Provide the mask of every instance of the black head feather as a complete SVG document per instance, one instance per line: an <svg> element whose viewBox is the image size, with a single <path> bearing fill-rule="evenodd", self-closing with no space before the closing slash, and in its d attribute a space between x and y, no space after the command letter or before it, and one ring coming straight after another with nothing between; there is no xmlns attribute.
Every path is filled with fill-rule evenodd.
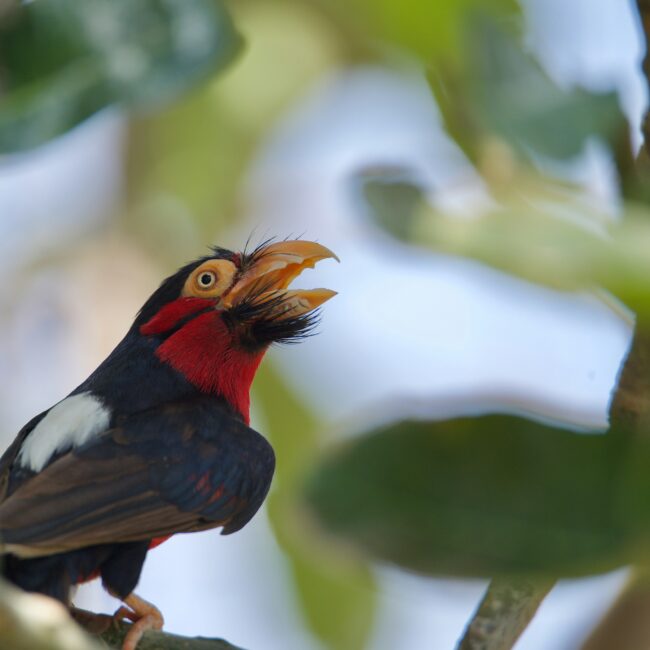
<svg viewBox="0 0 650 650"><path fill-rule="evenodd" d="M179 298L188 275L199 266L208 260L213 259L228 259L233 257L234 253L226 249L218 247L211 248L213 254L201 257L181 267L177 272L165 279L149 298L145 303L138 313L132 327L135 330L139 329L141 325L147 322L156 315L163 306Z"/></svg>
<svg viewBox="0 0 650 650"><path fill-rule="evenodd" d="M238 330L238 338L242 344L253 349L266 346L273 343L296 343L314 334L320 319L320 310L295 317L283 318L283 305L285 298L281 295L261 297L274 287L261 283L240 302L224 313L224 319L228 326ZM180 268L177 272L163 281L159 287L149 298L139 312L130 331L136 332L159 312L161 308L179 298L187 278L198 266L211 259L233 259L237 255L232 251L216 246L211 248L212 254L197 259ZM239 264L241 273L264 257L266 248L278 239L270 237L249 251L250 239L239 257Z"/></svg>

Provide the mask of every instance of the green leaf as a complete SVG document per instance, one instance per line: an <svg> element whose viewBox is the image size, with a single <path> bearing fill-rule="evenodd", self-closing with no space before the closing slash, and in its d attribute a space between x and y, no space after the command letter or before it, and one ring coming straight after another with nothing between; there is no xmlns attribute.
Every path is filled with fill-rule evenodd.
<svg viewBox="0 0 650 650"><path fill-rule="evenodd" d="M578 155L589 137L600 136L609 141L627 125L620 109L616 92L594 93L578 88L564 89L551 80L538 63L504 31L488 20L481 20L471 32L469 38L468 85L472 105L476 112L476 119L484 131L494 133L504 139L523 155L536 154L558 159L565 159Z"/></svg>
<svg viewBox="0 0 650 650"><path fill-rule="evenodd" d="M355 186L360 186L363 200L367 202L371 216L379 225L399 240L408 241L412 233L419 212L425 205L424 192L405 170L395 170L382 169L365 172L354 181Z"/></svg>
<svg viewBox="0 0 650 650"><path fill-rule="evenodd" d="M414 174L406 170L375 168L357 175L353 183L356 194L361 196L361 205L380 226L399 240L427 247L437 252L470 257L503 271L558 290L575 291L592 291L596 286L609 291L639 315L650 318L650 257L647 252L650 247L650 209L641 205L627 204L624 218L616 221L605 221L566 186L533 173L519 175L509 194L502 197L502 205L493 205L476 219L461 219L438 212L425 201L425 194ZM574 220L565 217L572 213L580 216Z"/></svg>
<svg viewBox="0 0 650 650"><path fill-rule="evenodd" d="M647 550L650 515L647 505L650 501L650 443L619 431L603 435L578 434L512 416L493 415L440 422L403 422L350 442L318 467L308 483L307 500L317 517L330 531L350 541L376 557L419 572L459 576L579 576L612 569L639 559Z"/></svg>
<svg viewBox="0 0 650 650"><path fill-rule="evenodd" d="M151 107L172 99L231 61L241 42L222 4L211 0L54 0L22 4L6 16L0 26L0 58L3 62L2 85L4 91L0 105L0 151L6 152L30 148L61 134L110 104L119 103L129 106Z"/></svg>
<svg viewBox="0 0 650 650"><path fill-rule="evenodd" d="M449 132L469 157L481 166L482 149L491 138L498 138L508 143L522 158L534 161L540 156L564 160L580 154L588 137L598 137L612 143L628 132L626 120L620 108L616 92L595 93L577 87L564 88L554 82L511 32L502 28L487 14L476 16L468 24L463 45L465 54L462 66L438 66L429 73L429 80Z"/></svg>

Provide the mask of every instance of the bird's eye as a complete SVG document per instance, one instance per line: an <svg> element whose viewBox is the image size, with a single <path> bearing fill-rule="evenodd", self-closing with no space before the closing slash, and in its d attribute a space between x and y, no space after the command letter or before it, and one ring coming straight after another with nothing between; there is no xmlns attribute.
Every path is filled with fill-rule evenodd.
<svg viewBox="0 0 650 650"><path fill-rule="evenodd" d="M201 289L208 289L212 287L215 283L217 278L215 273L206 271L201 273L198 277L198 284Z"/></svg>
<svg viewBox="0 0 650 650"><path fill-rule="evenodd" d="M204 262L188 276L182 291L182 296L187 297L212 298L215 299L222 295L228 288L233 283L237 268L234 263L229 260L223 259L209 259Z"/></svg>

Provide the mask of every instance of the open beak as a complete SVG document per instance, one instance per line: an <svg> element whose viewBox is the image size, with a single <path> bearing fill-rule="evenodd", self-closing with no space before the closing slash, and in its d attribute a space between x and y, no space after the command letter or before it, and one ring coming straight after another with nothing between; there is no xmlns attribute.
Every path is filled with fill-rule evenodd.
<svg viewBox="0 0 650 650"><path fill-rule="evenodd" d="M338 257L326 247L314 242L297 240L272 243L256 252L250 265L221 300L221 306L227 309L236 306L245 300L255 305L263 305L268 304L272 314L276 319L281 320L298 317L312 311L334 296L337 292L326 289L300 290L288 290L290 283L306 268L314 268L317 262L330 258L339 261Z"/></svg>

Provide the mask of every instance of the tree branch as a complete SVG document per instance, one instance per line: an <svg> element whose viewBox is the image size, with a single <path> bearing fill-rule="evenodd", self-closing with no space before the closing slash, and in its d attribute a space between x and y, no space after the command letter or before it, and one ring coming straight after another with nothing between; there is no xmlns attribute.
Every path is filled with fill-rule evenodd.
<svg viewBox="0 0 650 650"><path fill-rule="evenodd" d="M650 573L644 567L636 567L627 585L617 600L584 644L581 650L608 650L614 647L618 650L633 650L650 647L650 621L647 615L650 610ZM621 372L610 410L610 424L635 431L639 436L650 435L650 323L637 322L633 341ZM645 115L642 125L644 142L636 162L635 172L642 183L647 181L647 177L650 172L650 109ZM650 0L637 0L637 6L646 41L646 52L643 63L643 71L649 90L650 83ZM648 202L650 198L641 192L640 196Z"/></svg>
<svg viewBox="0 0 650 650"><path fill-rule="evenodd" d="M510 650L531 621L544 598L555 584L554 580L534 581L496 578L491 581L486 593L457 647L457 650Z"/></svg>
<svg viewBox="0 0 650 650"><path fill-rule="evenodd" d="M650 322L637 321L633 340L619 376L610 409L610 425L616 427L631 428L640 435L650 435ZM636 161L635 168L629 172L646 177L650 171L650 110L647 110L642 125L644 141ZM637 0L637 5L646 41L646 51L642 67L648 89L650 90L650 50L647 45L650 41L650 0ZM650 204L650 195L645 195L645 200ZM621 184L625 184L624 178Z"/></svg>
<svg viewBox="0 0 650 650"><path fill-rule="evenodd" d="M146 633L138 644L138 650L243 650L221 639L212 639L200 637L188 638L162 632L151 631ZM130 628L130 623L116 623L112 617L104 614L96 614L88 611L74 608L71 613L75 621L89 633L99 637L106 645L119 650Z"/></svg>
<svg viewBox="0 0 650 650"><path fill-rule="evenodd" d="M610 423L614 426L621 425L627 428L632 427L641 435L649 435L650 428L650 323L637 322L633 341L619 377L610 410ZM629 170L629 176L635 175L646 178L650 170L650 110L647 110L642 123L642 130L644 141L636 161L635 167ZM647 86L650 91L650 37L650 0L637 0L637 6L646 41L646 50L642 67ZM624 187L627 179L622 178L622 184ZM650 196L641 195L649 202Z"/></svg>
<svg viewBox="0 0 650 650"><path fill-rule="evenodd" d="M635 332L633 340L620 374L610 409L610 425L617 428L632 429L640 435L650 435L650 326L642 322L636 324Z"/></svg>
<svg viewBox="0 0 650 650"><path fill-rule="evenodd" d="M39 594L26 593L0 579L0 648L15 650L104 650L108 647L119 649L131 625L122 623L115 625L111 616L74 609L70 612L56 600ZM147 632L138 645L138 650L242 650L220 639L189 638L158 632Z"/></svg>
<svg viewBox="0 0 650 650"><path fill-rule="evenodd" d="M642 26L646 41L646 45L650 42L648 38L650 31L650 0L637 0L637 5ZM642 125L642 130L645 142L640 153L646 161L650 158L648 146L650 143L650 110L648 110L644 118ZM650 52L646 46L646 52L643 62L642 68L646 80L646 84L650 87Z"/></svg>

